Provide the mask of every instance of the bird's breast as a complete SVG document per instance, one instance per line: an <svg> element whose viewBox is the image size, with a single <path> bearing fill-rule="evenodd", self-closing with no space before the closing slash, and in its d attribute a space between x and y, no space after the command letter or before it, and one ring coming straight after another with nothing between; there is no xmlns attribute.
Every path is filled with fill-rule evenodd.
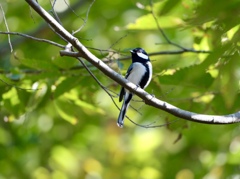
<svg viewBox="0 0 240 179"><path fill-rule="evenodd" d="M133 67L127 79L136 85L140 85L139 84L143 76L145 75L146 71L146 67L142 64L138 62L134 62L136 63L133 63Z"/></svg>

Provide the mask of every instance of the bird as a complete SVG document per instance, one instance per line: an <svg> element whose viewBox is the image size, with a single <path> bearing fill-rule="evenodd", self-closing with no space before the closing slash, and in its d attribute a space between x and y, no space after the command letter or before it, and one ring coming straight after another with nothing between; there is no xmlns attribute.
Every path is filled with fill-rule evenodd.
<svg viewBox="0 0 240 179"><path fill-rule="evenodd" d="M125 78L136 85L137 86L143 89L145 89L149 84L152 78L152 65L150 61L150 59L148 55L144 49L137 47L136 49L130 50L132 58L132 63L129 67L126 74ZM120 103L123 99L122 107L121 107L117 122L118 127L122 128L124 124L124 119L131 100L133 96L133 93L123 87L122 86L119 97L119 101Z"/></svg>

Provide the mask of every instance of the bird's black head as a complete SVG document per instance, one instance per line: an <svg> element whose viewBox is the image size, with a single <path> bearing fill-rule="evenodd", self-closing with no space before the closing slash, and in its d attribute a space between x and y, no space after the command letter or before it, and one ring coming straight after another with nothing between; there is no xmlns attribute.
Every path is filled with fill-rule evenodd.
<svg viewBox="0 0 240 179"><path fill-rule="evenodd" d="M132 55L132 61L135 62L140 62L147 63L145 62L150 61L149 57L145 50L141 48L134 48L136 49L130 50L130 51Z"/></svg>

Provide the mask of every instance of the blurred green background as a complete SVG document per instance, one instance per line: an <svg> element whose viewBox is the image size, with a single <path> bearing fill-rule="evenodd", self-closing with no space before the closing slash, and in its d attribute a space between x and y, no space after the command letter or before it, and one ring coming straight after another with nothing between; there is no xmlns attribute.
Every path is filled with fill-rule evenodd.
<svg viewBox="0 0 240 179"><path fill-rule="evenodd" d="M195 179L240 179L240 129L238 124L226 125L209 125L190 122L180 119L160 110L147 106L136 97L127 114L134 122L143 125L150 125L154 126L174 122L165 126L156 128L145 128L137 126L126 118L123 130L117 127L116 122L119 111L113 103L110 97L100 87L76 59L68 57L60 57L59 52L61 48L43 42L39 42L19 36L10 35L13 49L11 53L7 35L0 34L0 179L69 179ZM145 1L97 0L93 3L88 0L80 0L63 1L57 0L56 10L64 27L71 32L76 30L83 25L87 17L86 23L82 30L74 35L93 53L102 60L108 60L108 65L118 72L124 75L131 61L121 59L130 56L129 49L141 46L149 53L166 51L170 54L151 56L154 72L152 81L146 91L165 101L183 109L203 114L211 114L222 115L237 112L240 108L239 91L240 85L239 34L240 0L219 1L211 0L185 0ZM13 32L19 32L39 38L47 39L61 44L66 45L32 9L28 5L25 1L9 0L0 3L4 11L9 30ZM86 62L90 69L102 84L108 88L119 106L117 95L121 86L111 80L90 64ZM211 53L193 53L171 54L171 52L182 50L168 43L157 27L151 12L151 4L160 26L170 40L186 48L211 51ZM52 14L51 1L38 0L45 10ZM0 16L0 32L6 31L2 10ZM91 4L91 12L87 13Z"/></svg>

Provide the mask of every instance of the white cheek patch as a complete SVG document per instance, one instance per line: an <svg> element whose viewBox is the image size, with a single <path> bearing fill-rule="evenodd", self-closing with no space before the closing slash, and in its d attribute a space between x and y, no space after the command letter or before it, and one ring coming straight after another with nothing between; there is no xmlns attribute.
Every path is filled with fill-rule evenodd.
<svg viewBox="0 0 240 179"><path fill-rule="evenodd" d="M137 53L138 56L142 58L147 60L148 58L148 56L142 53Z"/></svg>

